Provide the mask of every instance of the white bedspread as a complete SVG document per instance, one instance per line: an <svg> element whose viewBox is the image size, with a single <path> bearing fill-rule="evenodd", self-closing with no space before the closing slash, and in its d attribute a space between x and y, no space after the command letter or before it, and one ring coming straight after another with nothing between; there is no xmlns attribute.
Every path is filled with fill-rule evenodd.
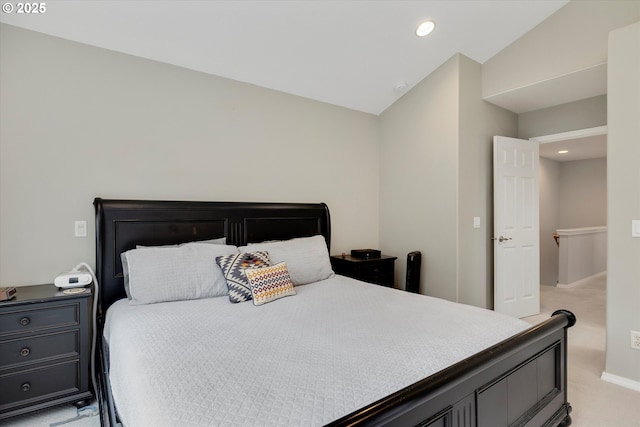
<svg viewBox="0 0 640 427"><path fill-rule="evenodd" d="M482 309L360 282L341 276L296 288L297 294L257 307L250 302L231 304L227 297L132 306L125 300L119 301L108 310L105 334L110 350L110 378L117 409L126 427L167 426L313 426L325 424L392 393L529 327L525 322Z"/></svg>

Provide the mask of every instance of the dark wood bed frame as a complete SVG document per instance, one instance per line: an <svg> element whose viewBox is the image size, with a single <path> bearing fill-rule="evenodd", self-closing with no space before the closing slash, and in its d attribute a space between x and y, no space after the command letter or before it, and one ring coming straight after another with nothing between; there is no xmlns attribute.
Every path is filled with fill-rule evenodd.
<svg viewBox="0 0 640 427"><path fill-rule="evenodd" d="M567 400L567 329L575 323L574 314L561 309L546 321L393 394L332 422L331 426L371 425L464 427L533 426L571 425L570 406ZM266 240L278 240L322 234L330 247L330 217L326 204L159 201L107 200L96 198L94 202L96 217L96 274L100 285L98 311L98 337L102 337L102 327L106 311L112 303L125 296L120 254L139 245L162 245L225 237L228 243L238 246ZM103 426L115 426L118 420L109 385L108 349L99 338L96 365L99 369L97 394Z"/></svg>

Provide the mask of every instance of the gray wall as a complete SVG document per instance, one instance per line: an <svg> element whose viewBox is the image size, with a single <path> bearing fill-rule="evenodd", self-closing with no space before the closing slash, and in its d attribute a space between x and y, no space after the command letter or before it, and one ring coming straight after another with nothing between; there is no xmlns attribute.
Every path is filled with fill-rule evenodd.
<svg viewBox="0 0 640 427"><path fill-rule="evenodd" d="M427 294L456 301L457 263L457 229L456 214L457 210L458 102L458 67L459 59L456 54L385 111L380 117L381 140L380 191L380 239L383 252L401 255L416 250L422 251L421 292ZM403 285L406 268L403 258L397 265L396 280Z"/></svg>
<svg viewBox="0 0 640 427"><path fill-rule="evenodd" d="M640 169L637 164L640 156L640 64L640 22L612 32L609 41L608 86L608 195L607 316L606 373L633 381L636 389L640 389L640 351L630 348L630 330L640 331L640 238L631 238L631 219L640 220Z"/></svg>
<svg viewBox="0 0 640 427"><path fill-rule="evenodd" d="M39 34L3 24L0 28L0 93L0 286L50 283L56 275L82 261L95 263L93 197L158 199L302 202L327 202L332 214L332 251L336 254L354 247L378 247L379 138L377 117L201 73ZM74 220L87 220L90 229L88 238L73 238Z"/></svg>
<svg viewBox="0 0 640 427"><path fill-rule="evenodd" d="M460 83L459 97L460 107L459 123L458 174L458 302L489 308L493 307L493 242L490 238L493 234L493 135L515 136L517 131L515 114L482 100L481 91L482 66L464 55L460 55L459 79ZM473 228L473 217L479 217L481 225L479 229Z"/></svg>
<svg viewBox="0 0 640 427"><path fill-rule="evenodd" d="M603 95L582 100L520 114L518 116L518 137L524 139L595 127L607 125L607 95Z"/></svg>
<svg viewBox="0 0 640 427"><path fill-rule="evenodd" d="M607 209L607 158L602 158L564 162L560 163L559 198L559 208L558 228L571 228L607 225L606 213Z"/></svg>
<svg viewBox="0 0 640 427"><path fill-rule="evenodd" d="M455 55L384 112L381 116L381 155L380 234L383 251L405 256L411 250L420 250L423 256L421 293L484 307L492 307L492 257L489 237L492 230L492 135L516 136L517 128L516 115L480 100L481 66L463 55ZM398 262L397 282L404 287L405 260ZM472 228L474 215L481 218L481 229Z"/></svg>
<svg viewBox="0 0 640 427"><path fill-rule="evenodd" d="M588 68L607 62L607 39L610 31L635 22L640 18L640 2L636 0L572 0L540 24L483 64L483 96L486 97L544 82L567 74L578 73Z"/></svg>
<svg viewBox="0 0 640 427"><path fill-rule="evenodd" d="M556 285L558 280L559 264L559 248L552 237L554 233L558 228L560 205L560 162L544 158L540 158L539 181L539 192L540 198L539 209L540 231L540 283L544 285Z"/></svg>

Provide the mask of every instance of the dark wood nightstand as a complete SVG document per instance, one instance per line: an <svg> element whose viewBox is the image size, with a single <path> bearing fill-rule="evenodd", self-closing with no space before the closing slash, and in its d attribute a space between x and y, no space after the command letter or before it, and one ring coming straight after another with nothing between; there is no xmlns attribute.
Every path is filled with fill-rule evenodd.
<svg viewBox="0 0 640 427"><path fill-rule="evenodd" d="M88 287L83 293L65 294L53 285L38 285L17 288L16 296L12 300L0 302L0 419L6 418L63 403L83 401L92 397L90 375L92 329L92 287Z"/></svg>
<svg viewBox="0 0 640 427"><path fill-rule="evenodd" d="M382 255L378 258L371 258L365 259L355 258L349 255L339 255L330 257L332 267L335 273L367 282L394 288L394 270L396 257Z"/></svg>

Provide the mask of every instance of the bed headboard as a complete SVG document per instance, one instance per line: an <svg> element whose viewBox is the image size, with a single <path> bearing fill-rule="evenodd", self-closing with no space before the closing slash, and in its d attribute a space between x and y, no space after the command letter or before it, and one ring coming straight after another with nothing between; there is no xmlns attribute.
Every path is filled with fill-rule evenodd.
<svg viewBox="0 0 640 427"><path fill-rule="evenodd" d="M111 304L125 295L120 254L139 245L155 246L226 237L228 244L239 246L267 240L282 240L297 237L305 237L322 234L330 248L330 217L327 205L323 203L260 203L226 202L158 201L134 200L108 200L96 198L94 202L96 217L96 273L99 283L99 314L100 318Z"/></svg>

